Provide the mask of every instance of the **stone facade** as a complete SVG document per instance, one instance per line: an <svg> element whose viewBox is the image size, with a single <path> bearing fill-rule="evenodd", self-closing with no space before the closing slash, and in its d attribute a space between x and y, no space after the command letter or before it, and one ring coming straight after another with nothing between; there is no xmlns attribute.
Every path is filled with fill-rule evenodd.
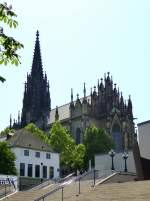
<svg viewBox="0 0 150 201"><path fill-rule="evenodd" d="M52 110L51 109L50 116L50 120L49 124L51 125L55 120L54 116L56 117L57 112L57 119L61 121L63 125L64 125L70 130L73 135L75 139L77 144L82 142L83 138L83 134L86 128L93 124L97 127L101 127L106 129L108 133L112 136L115 142L116 146L116 151L125 150L132 148L134 135L134 126L132 110L132 104L130 95L127 103L125 102L122 94L116 88L116 83L113 87L113 81L110 77L109 72L108 75L104 77L104 82L102 78L100 84L99 81L97 87L94 87L94 91L91 90L90 96L86 96L86 89L84 83L84 96L80 99L78 94L75 102L73 99L73 90L71 90L71 101L70 103Z"/></svg>
<svg viewBox="0 0 150 201"><path fill-rule="evenodd" d="M43 73L41 57L39 41L39 33L37 32L31 75L27 75L27 83L25 83L25 88L21 121L18 116L18 122L14 122L14 127L22 127L31 122L42 128L49 128L57 119L72 132L77 144L82 142L83 138L83 134L86 128L94 123L97 127L101 127L106 129L108 133L112 136L116 144L116 151L126 150L132 147L134 135L134 126L132 110L132 103L130 95L127 104L123 97L123 96L116 87L116 84L113 84L112 76L111 78L109 73L103 77L105 78L98 82L97 87L94 85L94 89L88 97L86 94L86 88L84 83L84 93L83 98L79 98L79 94L74 102L73 95L73 91L71 88L71 99L70 103L64 105L51 110L51 102L49 89L49 85L47 81L47 75L43 76Z"/></svg>

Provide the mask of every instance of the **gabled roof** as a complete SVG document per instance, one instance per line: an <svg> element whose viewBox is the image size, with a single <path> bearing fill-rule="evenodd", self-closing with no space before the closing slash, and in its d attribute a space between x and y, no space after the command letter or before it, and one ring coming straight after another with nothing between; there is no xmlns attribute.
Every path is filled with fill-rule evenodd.
<svg viewBox="0 0 150 201"><path fill-rule="evenodd" d="M50 146L51 145L46 144L38 135L34 134L26 129L21 129L17 131L16 131L12 137L11 137L7 140L10 144L11 147L16 147L32 149L41 151L54 152Z"/></svg>
<svg viewBox="0 0 150 201"><path fill-rule="evenodd" d="M150 120L148 120L137 124L138 126L146 124L150 124Z"/></svg>

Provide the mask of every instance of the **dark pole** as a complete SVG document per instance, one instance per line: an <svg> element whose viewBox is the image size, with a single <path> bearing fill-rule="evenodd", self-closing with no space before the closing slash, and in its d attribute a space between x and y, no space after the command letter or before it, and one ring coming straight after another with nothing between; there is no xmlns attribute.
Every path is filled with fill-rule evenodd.
<svg viewBox="0 0 150 201"><path fill-rule="evenodd" d="M21 192L21 176L19 179L19 189Z"/></svg>
<svg viewBox="0 0 150 201"><path fill-rule="evenodd" d="M63 201L63 191L64 187L62 187L62 201Z"/></svg>
<svg viewBox="0 0 150 201"><path fill-rule="evenodd" d="M127 172L127 158L125 158L125 167L124 171Z"/></svg>
<svg viewBox="0 0 150 201"><path fill-rule="evenodd" d="M79 180L79 195L80 193L80 178Z"/></svg>
<svg viewBox="0 0 150 201"><path fill-rule="evenodd" d="M112 160L111 170L115 170L114 165L114 158L115 154L114 150L110 150L109 154Z"/></svg>
<svg viewBox="0 0 150 201"><path fill-rule="evenodd" d="M41 184L43 181L43 163L41 163Z"/></svg>
<svg viewBox="0 0 150 201"><path fill-rule="evenodd" d="M125 172L129 171L127 169L127 161L128 155L125 151L123 155L122 156L122 157L124 160L125 165L124 169L124 173Z"/></svg>
<svg viewBox="0 0 150 201"><path fill-rule="evenodd" d="M95 186L96 174L96 170L94 168L94 170L93 174L94 172L93 176L94 182L94 186Z"/></svg>
<svg viewBox="0 0 150 201"><path fill-rule="evenodd" d="M112 168L110 169L114 170L114 159L113 161L114 157L112 154L111 158L112 156Z"/></svg>
<svg viewBox="0 0 150 201"><path fill-rule="evenodd" d="M6 181L5 183L5 198L6 196Z"/></svg>

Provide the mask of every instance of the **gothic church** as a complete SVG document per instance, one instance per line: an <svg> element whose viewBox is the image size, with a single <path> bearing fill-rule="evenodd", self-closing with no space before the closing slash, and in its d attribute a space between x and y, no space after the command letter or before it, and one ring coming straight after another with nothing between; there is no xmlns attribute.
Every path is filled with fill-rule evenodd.
<svg viewBox="0 0 150 201"><path fill-rule="evenodd" d="M18 121L14 121L13 127L18 128L24 127L26 125L31 122L35 123L39 127L44 129L48 129L57 119L72 132L77 144L81 143L83 139L83 134L86 128L92 124L94 124L98 127L105 128L109 134L113 137L116 145L116 151L125 150L132 148L133 143L134 131L134 126L132 110L132 102L130 96L126 104L122 94L116 87L116 84L113 85L113 81L108 72L100 82L98 81L97 88L95 85L93 92L91 88L91 94L87 96L86 93L86 88L84 83L83 89L84 95L80 99L78 94L76 100L74 100L73 95L73 89L71 89L71 98L70 103L66 104L62 106L51 109L51 101L49 89L49 83L47 80L46 72L44 75L43 70L41 57L39 37L39 33L37 30L36 37L35 47L32 66L31 73L28 75L27 73L27 81L25 84L22 113L18 118ZM11 125L11 119L10 121L10 127Z"/></svg>

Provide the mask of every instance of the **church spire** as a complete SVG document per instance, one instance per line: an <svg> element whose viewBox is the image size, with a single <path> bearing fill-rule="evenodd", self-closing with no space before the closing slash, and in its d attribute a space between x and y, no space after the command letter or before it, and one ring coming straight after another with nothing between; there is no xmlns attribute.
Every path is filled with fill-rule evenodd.
<svg viewBox="0 0 150 201"><path fill-rule="evenodd" d="M58 105L57 107L56 105L55 117L55 121L58 121L59 119L59 118Z"/></svg>
<svg viewBox="0 0 150 201"><path fill-rule="evenodd" d="M84 83L84 90L83 91L84 95L84 99L86 99L86 92L85 81Z"/></svg>
<svg viewBox="0 0 150 201"><path fill-rule="evenodd" d="M49 87L49 81L48 83L46 72L43 76L43 71L42 64L40 47L39 36L39 32L37 31L36 35L36 39L34 53L31 74L27 75L27 81L25 84L25 90L24 95L22 112L21 119L21 125L22 127L31 122L35 123L38 127L45 127L44 123L46 126L50 118L49 113L51 109L51 103Z"/></svg>
<svg viewBox="0 0 150 201"><path fill-rule="evenodd" d="M132 119L133 118L132 109L132 105L131 96L129 94L128 104L127 108L129 117Z"/></svg>
<svg viewBox="0 0 150 201"><path fill-rule="evenodd" d="M10 125L9 127L11 130L12 126L12 115L10 113Z"/></svg>
<svg viewBox="0 0 150 201"><path fill-rule="evenodd" d="M42 77L43 77L43 73L42 62L41 55L40 46L39 35L39 31L36 32L36 37L35 46L33 60L32 67L31 76L35 75L33 76L40 75Z"/></svg>
<svg viewBox="0 0 150 201"><path fill-rule="evenodd" d="M71 87L71 102L73 102L73 89Z"/></svg>

